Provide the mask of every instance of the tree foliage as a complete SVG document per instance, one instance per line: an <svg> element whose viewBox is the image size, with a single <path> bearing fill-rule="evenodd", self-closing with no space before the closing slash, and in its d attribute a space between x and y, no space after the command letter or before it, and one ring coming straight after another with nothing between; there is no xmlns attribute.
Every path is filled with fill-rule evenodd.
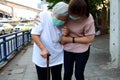
<svg viewBox="0 0 120 80"><path fill-rule="evenodd" d="M96 14L98 10L97 11L97 7L103 5L101 6L109 8L109 2L111 1L107 0L88 0L89 5L90 9L90 13L94 14L92 15L95 16L95 14ZM63 1L67 3L69 3L70 0L48 0L46 1L50 3L49 8L50 9L57 3L61 1Z"/></svg>
<svg viewBox="0 0 120 80"><path fill-rule="evenodd" d="M102 5L104 7L109 7L109 0L108 1L106 0L87 0L89 1L90 9L91 12L95 12L97 9L97 7Z"/></svg>
<svg viewBox="0 0 120 80"><path fill-rule="evenodd" d="M92 13L96 12L97 8L97 6L101 5L101 3L104 7L105 6L109 7L109 3L110 2L106 3L106 0L88 0L90 8L90 12ZM50 3L49 8L51 8L57 3L61 1L63 1L67 3L69 3L70 0L48 0L46 1Z"/></svg>
<svg viewBox="0 0 120 80"><path fill-rule="evenodd" d="M62 1L68 3L69 3L70 0L45 0L51 4L48 6L50 10L56 3L57 3Z"/></svg>

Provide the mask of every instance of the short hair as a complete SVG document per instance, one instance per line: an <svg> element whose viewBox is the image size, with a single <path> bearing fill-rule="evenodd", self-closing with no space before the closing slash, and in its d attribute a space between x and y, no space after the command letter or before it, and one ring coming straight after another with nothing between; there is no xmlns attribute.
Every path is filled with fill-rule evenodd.
<svg viewBox="0 0 120 80"><path fill-rule="evenodd" d="M80 16L85 16L89 17L89 7L88 0L71 0L69 4L69 6L68 10L69 14L74 14Z"/></svg>
<svg viewBox="0 0 120 80"><path fill-rule="evenodd" d="M68 4L64 2L59 2L53 7L52 11L55 15L60 16L67 16L68 14Z"/></svg>

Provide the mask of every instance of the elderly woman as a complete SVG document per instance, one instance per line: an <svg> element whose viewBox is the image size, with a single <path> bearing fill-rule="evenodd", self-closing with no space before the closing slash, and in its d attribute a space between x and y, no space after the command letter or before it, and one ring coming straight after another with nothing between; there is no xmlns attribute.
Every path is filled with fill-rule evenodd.
<svg viewBox="0 0 120 80"><path fill-rule="evenodd" d="M51 56L50 55L50 60L49 64L52 75L52 80L62 80L61 77L61 72L63 61L63 57L64 53L62 45L59 43L61 35L61 29L60 27L64 25L67 19L68 13L68 4L67 4L63 2L60 2L58 3L53 7L52 12L48 11L44 11L39 14L39 19L40 23L39 23L33 28L31 32L32 36L32 40L33 39L35 43L34 42L33 55L33 59L32 59L35 64L38 76L38 79L41 80L47 80L47 75L46 77L47 72L47 68L46 59L49 53Z"/></svg>

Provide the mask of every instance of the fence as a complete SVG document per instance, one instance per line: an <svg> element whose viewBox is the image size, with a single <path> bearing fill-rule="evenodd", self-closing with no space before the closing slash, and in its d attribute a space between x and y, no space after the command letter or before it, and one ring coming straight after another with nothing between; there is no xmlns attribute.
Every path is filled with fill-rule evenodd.
<svg viewBox="0 0 120 80"><path fill-rule="evenodd" d="M3 61L9 60L8 59L10 56L18 51L25 45L30 41L31 41L31 36L30 31L25 31L23 32L17 32L5 35L1 36L0 37L0 63Z"/></svg>

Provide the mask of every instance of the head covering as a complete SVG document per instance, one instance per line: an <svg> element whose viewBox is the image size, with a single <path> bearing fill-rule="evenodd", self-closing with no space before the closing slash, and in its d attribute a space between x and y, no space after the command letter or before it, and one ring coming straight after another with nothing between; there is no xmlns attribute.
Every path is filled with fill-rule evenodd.
<svg viewBox="0 0 120 80"><path fill-rule="evenodd" d="M63 2L59 2L53 7L52 11L55 15L60 16L64 16L68 15L68 4L67 4Z"/></svg>

